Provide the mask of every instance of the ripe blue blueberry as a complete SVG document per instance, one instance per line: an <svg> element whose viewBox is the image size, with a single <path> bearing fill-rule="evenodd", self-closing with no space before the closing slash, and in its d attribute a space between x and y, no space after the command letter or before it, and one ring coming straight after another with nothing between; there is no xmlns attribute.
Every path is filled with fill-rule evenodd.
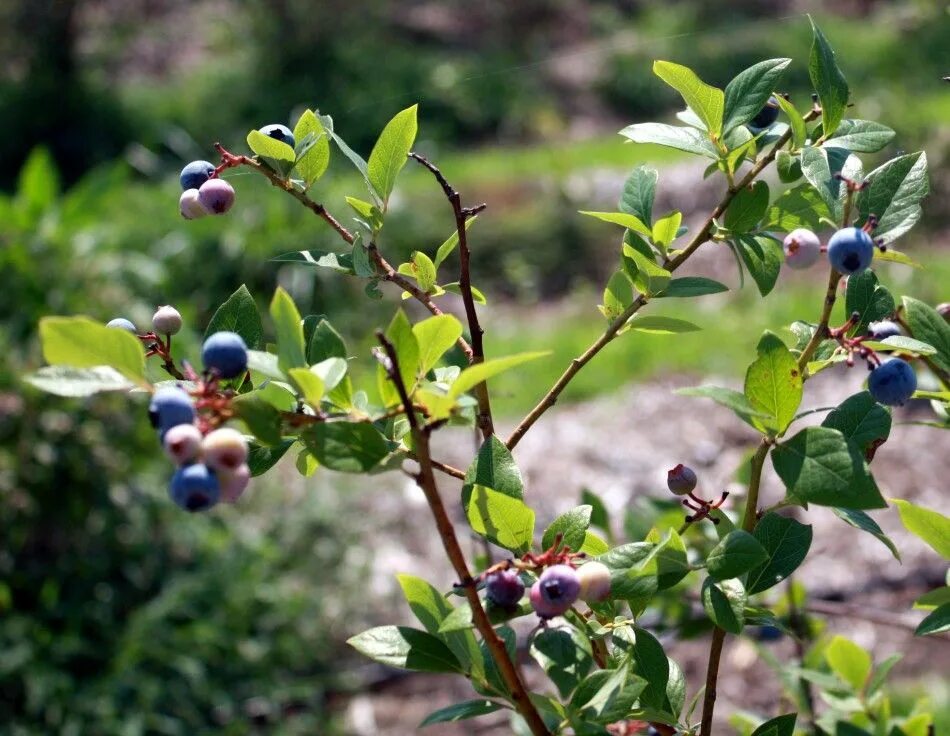
<svg viewBox="0 0 950 736"><path fill-rule="evenodd" d="M889 337L898 336L902 334L901 328L897 323L890 320L883 320L875 322L871 322L868 327L868 334L876 340L883 340Z"/></svg>
<svg viewBox="0 0 950 736"><path fill-rule="evenodd" d="M180 174L180 182L182 190L196 189L209 179L216 167L208 161L198 160L185 165Z"/></svg>
<svg viewBox="0 0 950 736"><path fill-rule="evenodd" d="M757 133L773 124L777 120L779 112L779 104L775 97L770 97L767 103L758 114L749 121L748 127Z"/></svg>
<svg viewBox="0 0 950 736"><path fill-rule="evenodd" d="M903 405L912 395L917 387L917 381L915 373L910 365L902 359L896 358L886 361L872 370L868 380L868 389L875 400L882 404L893 406Z"/></svg>
<svg viewBox="0 0 950 736"><path fill-rule="evenodd" d="M152 426L160 430L163 434L173 427L182 424L190 424L194 422L196 415L192 400L188 393L179 387L166 387L155 390L149 406L149 416Z"/></svg>
<svg viewBox="0 0 950 736"><path fill-rule="evenodd" d="M123 318L114 318L107 323L106 327L121 329L125 330L133 334L137 334L137 330L134 324L130 320Z"/></svg>
<svg viewBox="0 0 950 736"><path fill-rule="evenodd" d="M874 248L873 241L868 233L857 227L848 227L837 231L829 240L827 254L832 267L837 271L843 274L850 275L864 271L870 266L873 258Z"/></svg>
<svg viewBox="0 0 950 736"><path fill-rule="evenodd" d="M529 595L531 604L537 614L543 618L550 618L566 612L578 598L580 591L580 580L576 571L568 565L560 564L546 568L532 588Z"/></svg>
<svg viewBox="0 0 950 736"><path fill-rule="evenodd" d="M281 124L271 124L260 128L260 132L270 137L287 144L292 148L295 146L295 139L293 133L288 127Z"/></svg>
<svg viewBox="0 0 950 736"><path fill-rule="evenodd" d="M178 469L172 478L169 487L169 493L173 501L182 508L191 512L201 511L213 507L220 499L220 488L219 483L214 473L202 463L195 463Z"/></svg>
<svg viewBox="0 0 950 736"><path fill-rule="evenodd" d="M809 268L817 261L820 255L821 244L816 234L806 228L799 228L790 232L783 241L783 247L786 263L789 267L797 270Z"/></svg>
<svg viewBox="0 0 950 736"><path fill-rule="evenodd" d="M496 605L505 608L511 608L517 605L525 593L525 586L516 570L511 569L496 572L488 576L486 583L486 594L488 599Z"/></svg>
<svg viewBox="0 0 950 736"><path fill-rule="evenodd" d="M684 495L690 493L696 488L697 482L697 477L695 472L690 468L680 463L676 466L668 471L667 480L667 484L670 491L677 495Z"/></svg>
<svg viewBox="0 0 950 736"><path fill-rule="evenodd" d="M205 210L212 214L225 214L232 206L235 199L235 191L229 183L217 178L206 181L198 188L198 201Z"/></svg>
<svg viewBox="0 0 950 736"><path fill-rule="evenodd" d="M202 358L204 366L207 370L216 371L219 376L226 379L234 378L242 374L247 368L247 348L243 339L237 333L226 331L213 333L204 343L202 349Z"/></svg>

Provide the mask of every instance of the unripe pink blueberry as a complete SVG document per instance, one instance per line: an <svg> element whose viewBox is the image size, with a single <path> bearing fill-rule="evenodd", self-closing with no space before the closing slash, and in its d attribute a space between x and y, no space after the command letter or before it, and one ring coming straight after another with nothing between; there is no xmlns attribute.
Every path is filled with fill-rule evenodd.
<svg viewBox="0 0 950 736"><path fill-rule="evenodd" d="M210 214L201 203L199 199L199 190L192 188L184 191L180 197L179 204L179 209L182 216L188 220L198 219L206 216Z"/></svg>
<svg viewBox="0 0 950 736"><path fill-rule="evenodd" d="M204 463L212 469L224 473L235 471L246 462L248 455L248 445L243 435L233 428L223 427L210 432L202 441L201 447Z"/></svg>
<svg viewBox="0 0 950 736"><path fill-rule="evenodd" d="M821 254L821 244L816 234L806 228L798 228L787 234L783 242L783 248L785 255L785 262L789 267L797 270L808 268L817 262Z"/></svg>
<svg viewBox="0 0 950 736"><path fill-rule="evenodd" d="M163 444L166 453L173 462L180 466L191 462L197 459L201 451L202 435L198 428L192 424L180 424L172 427L164 433Z"/></svg>
<svg viewBox="0 0 950 736"><path fill-rule="evenodd" d="M601 562L591 561L584 564L576 571L580 582L580 589L579 598L589 602L596 602L606 600L610 595L611 574L609 568Z"/></svg>
<svg viewBox="0 0 950 736"><path fill-rule="evenodd" d="M198 202L211 214L225 214L232 206L235 199L235 192L232 186L227 182L218 178L214 178L203 183L198 190Z"/></svg>
<svg viewBox="0 0 950 736"><path fill-rule="evenodd" d="M684 495L690 493L696 488L697 482L697 477L695 472L690 468L680 463L668 471L667 482L668 487L671 492L677 495Z"/></svg>
<svg viewBox="0 0 950 736"><path fill-rule="evenodd" d="M154 331L158 334L162 334L173 335L178 333L182 326L182 318L178 310L169 305L158 307L152 318L152 323Z"/></svg>
<svg viewBox="0 0 950 736"><path fill-rule="evenodd" d="M562 614L568 610L577 599L580 591L580 581L577 573L570 565L560 564L545 569L536 583L532 586L529 597L532 606L537 614L543 618L549 618Z"/></svg>
<svg viewBox="0 0 950 736"><path fill-rule="evenodd" d="M248 485L251 477L249 466L245 463L232 470L221 470L217 471L220 486L221 500L228 503L234 503L241 497Z"/></svg>
<svg viewBox="0 0 950 736"><path fill-rule="evenodd" d="M936 310L946 321L950 321L950 302L945 302L937 305Z"/></svg>

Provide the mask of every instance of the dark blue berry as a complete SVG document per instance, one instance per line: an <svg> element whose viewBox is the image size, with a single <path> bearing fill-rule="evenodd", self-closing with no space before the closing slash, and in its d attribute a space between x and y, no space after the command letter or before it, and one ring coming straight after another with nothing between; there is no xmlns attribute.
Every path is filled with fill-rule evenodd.
<svg viewBox="0 0 950 736"><path fill-rule="evenodd" d="M208 161L196 160L186 165L182 170L180 176L180 182L182 190L195 189L199 188L204 182L208 180L215 169L214 165Z"/></svg>
<svg viewBox="0 0 950 736"><path fill-rule="evenodd" d="M192 400L188 393L180 388L174 387L166 387L155 390L149 406L149 417L152 425L162 433L180 424L190 424L195 420L196 414Z"/></svg>
<svg viewBox="0 0 950 736"><path fill-rule="evenodd" d="M876 340L883 340L889 337L898 336L902 334L901 328L897 323L890 320L883 320L875 322L871 322L868 327L868 334Z"/></svg>
<svg viewBox="0 0 950 736"><path fill-rule="evenodd" d="M204 463L196 463L181 468L173 475L169 487L169 493L173 501L182 508L191 512L201 511L213 507L220 499L220 485L215 475Z"/></svg>
<svg viewBox="0 0 950 736"><path fill-rule="evenodd" d="M902 359L894 358L883 363L872 370L868 380L868 389L875 400L882 404L893 406L903 405L912 395L917 387L917 381L915 373L910 365Z"/></svg>
<svg viewBox="0 0 950 736"><path fill-rule="evenodd" d="M764 108L749 121L748 127L758 132L772 125L777 120L779 112L779 108L777 100L772 96Z"/></svg>
<svg viewBox="0 0 950 736"><path fill-rule="evenodd" d="M237 377L246 371L248 358L246 345L241 336L234 332L223 331L212 334L204 343L202 349L202 358L205 368L216 372L221 377L227 379Z"/></svg>
<svg viewBox="0 0 950 736"><path fill-rule="evenodd" d="M511 608L517 605L524 595L525 586L516 570L504 570L489 575L486 581L486 594L489 601L503 608Z"/></svg>
<svg viewBox="0 0 950 736"><path fill-rule="evenodd" d="M293 134L288 127L280 124L273 124L262 127L259 131L263 134L287 144L292 148L295 146L295 139Z"/></svg>
<svg viewBox="0 0 950 736"><path fill-rule="evenodd" d="M873 241L868 233L857 227L848 227L837 231L829 240L827 253L830 262L834 269L843 274L850 275L864 271L870 266L873 258L874 248Z"/></svg>
<svg viewBox="0 0 950 736"><path fill-rule="evenodd" d="M784 635L781 629L773 625L763 625L756 630L755 637L758 641L769 642L780 640Z"/></svg>

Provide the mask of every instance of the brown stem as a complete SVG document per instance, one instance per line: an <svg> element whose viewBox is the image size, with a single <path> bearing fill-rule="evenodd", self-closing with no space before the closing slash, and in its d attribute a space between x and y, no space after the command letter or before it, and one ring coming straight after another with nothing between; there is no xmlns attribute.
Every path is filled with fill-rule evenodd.
<svg viewBox="0 0 950 736"><path fill-rule="evenodd" d="M721 655L726 633L723 629L716 627L713 632L707 669L702 716L700 736L710 736L715 702L717 696L716 692Z"/></svg>
<svg viewBox="0 0 950 736"><path fill-rule="evenodd" d="M464 480L466 476L465 472L459 469L434 459L430 459L433 468L445 474L458 479Z"/></svg>
<svg viewBox="0 0 950 736"><path fill-rule="evenodd" d="M470 252L467 241L466 221L485 208L484 204L471 208L464 208L458 191L451 186L437 167L420 154L411 151L408 156L416 161L433 174L443 190L453 210L459 242L460 268L459 286L466 314L471 342L472 353L469 357L470 364L482 363L485 358L483 342L484 331L479 322L472 289L470 274ZM487 383L482 382L473 388L478 405L477 422L485 441L494 434L492 414Z"/></svg>
<svg viewBox="0 0 950 736"><path fill-rule="evenodd" d="M429 444L429 433L421 427L415 414L398 366L398 357L394 347L381 332L377 332L377 337L389 360L388 374L401 399L410 428L420 469L415 478L427 499L446 553L459 579L459 585L464 592L472 611L473 620L488 648L510 693L514 706L525 720L534 736L550 736L550 732L534 705L515 664L510 657L503 641L498 637L479 599L474 580L470 572L459 542L438 490Z"/></svg>

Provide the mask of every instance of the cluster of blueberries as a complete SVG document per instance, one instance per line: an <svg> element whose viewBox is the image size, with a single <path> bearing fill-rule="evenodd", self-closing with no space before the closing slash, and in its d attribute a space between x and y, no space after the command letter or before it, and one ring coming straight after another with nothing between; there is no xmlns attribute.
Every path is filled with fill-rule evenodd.
<svg viewBox="0 0 950 736"><path fill-rule="evenodd" d="M529 591L529 602L540 618L547 619L563 614L579 599L590 602L606 600L610 592L610 570L602 563L590 560L576 569L571 564L556 564L545 568ZM517 569L511 568L491 573L486 579L486 596L491 603L505 609L511 609L517 606L523 597L527 587Z"/></svg>
<svg viewBox="0 0 950 736"><path fill-rule="evenodd" d="M197 160L189 163L182 169L179 179L183 192L179 201L179 211L185 219L197 219L210 214L220 215L230 210L235 201L235 191L229 183L216 177L216 165L204 160ZM260 129L261 133L294 147L295 139L289 128L280 124L271 124Z"/></svg>

